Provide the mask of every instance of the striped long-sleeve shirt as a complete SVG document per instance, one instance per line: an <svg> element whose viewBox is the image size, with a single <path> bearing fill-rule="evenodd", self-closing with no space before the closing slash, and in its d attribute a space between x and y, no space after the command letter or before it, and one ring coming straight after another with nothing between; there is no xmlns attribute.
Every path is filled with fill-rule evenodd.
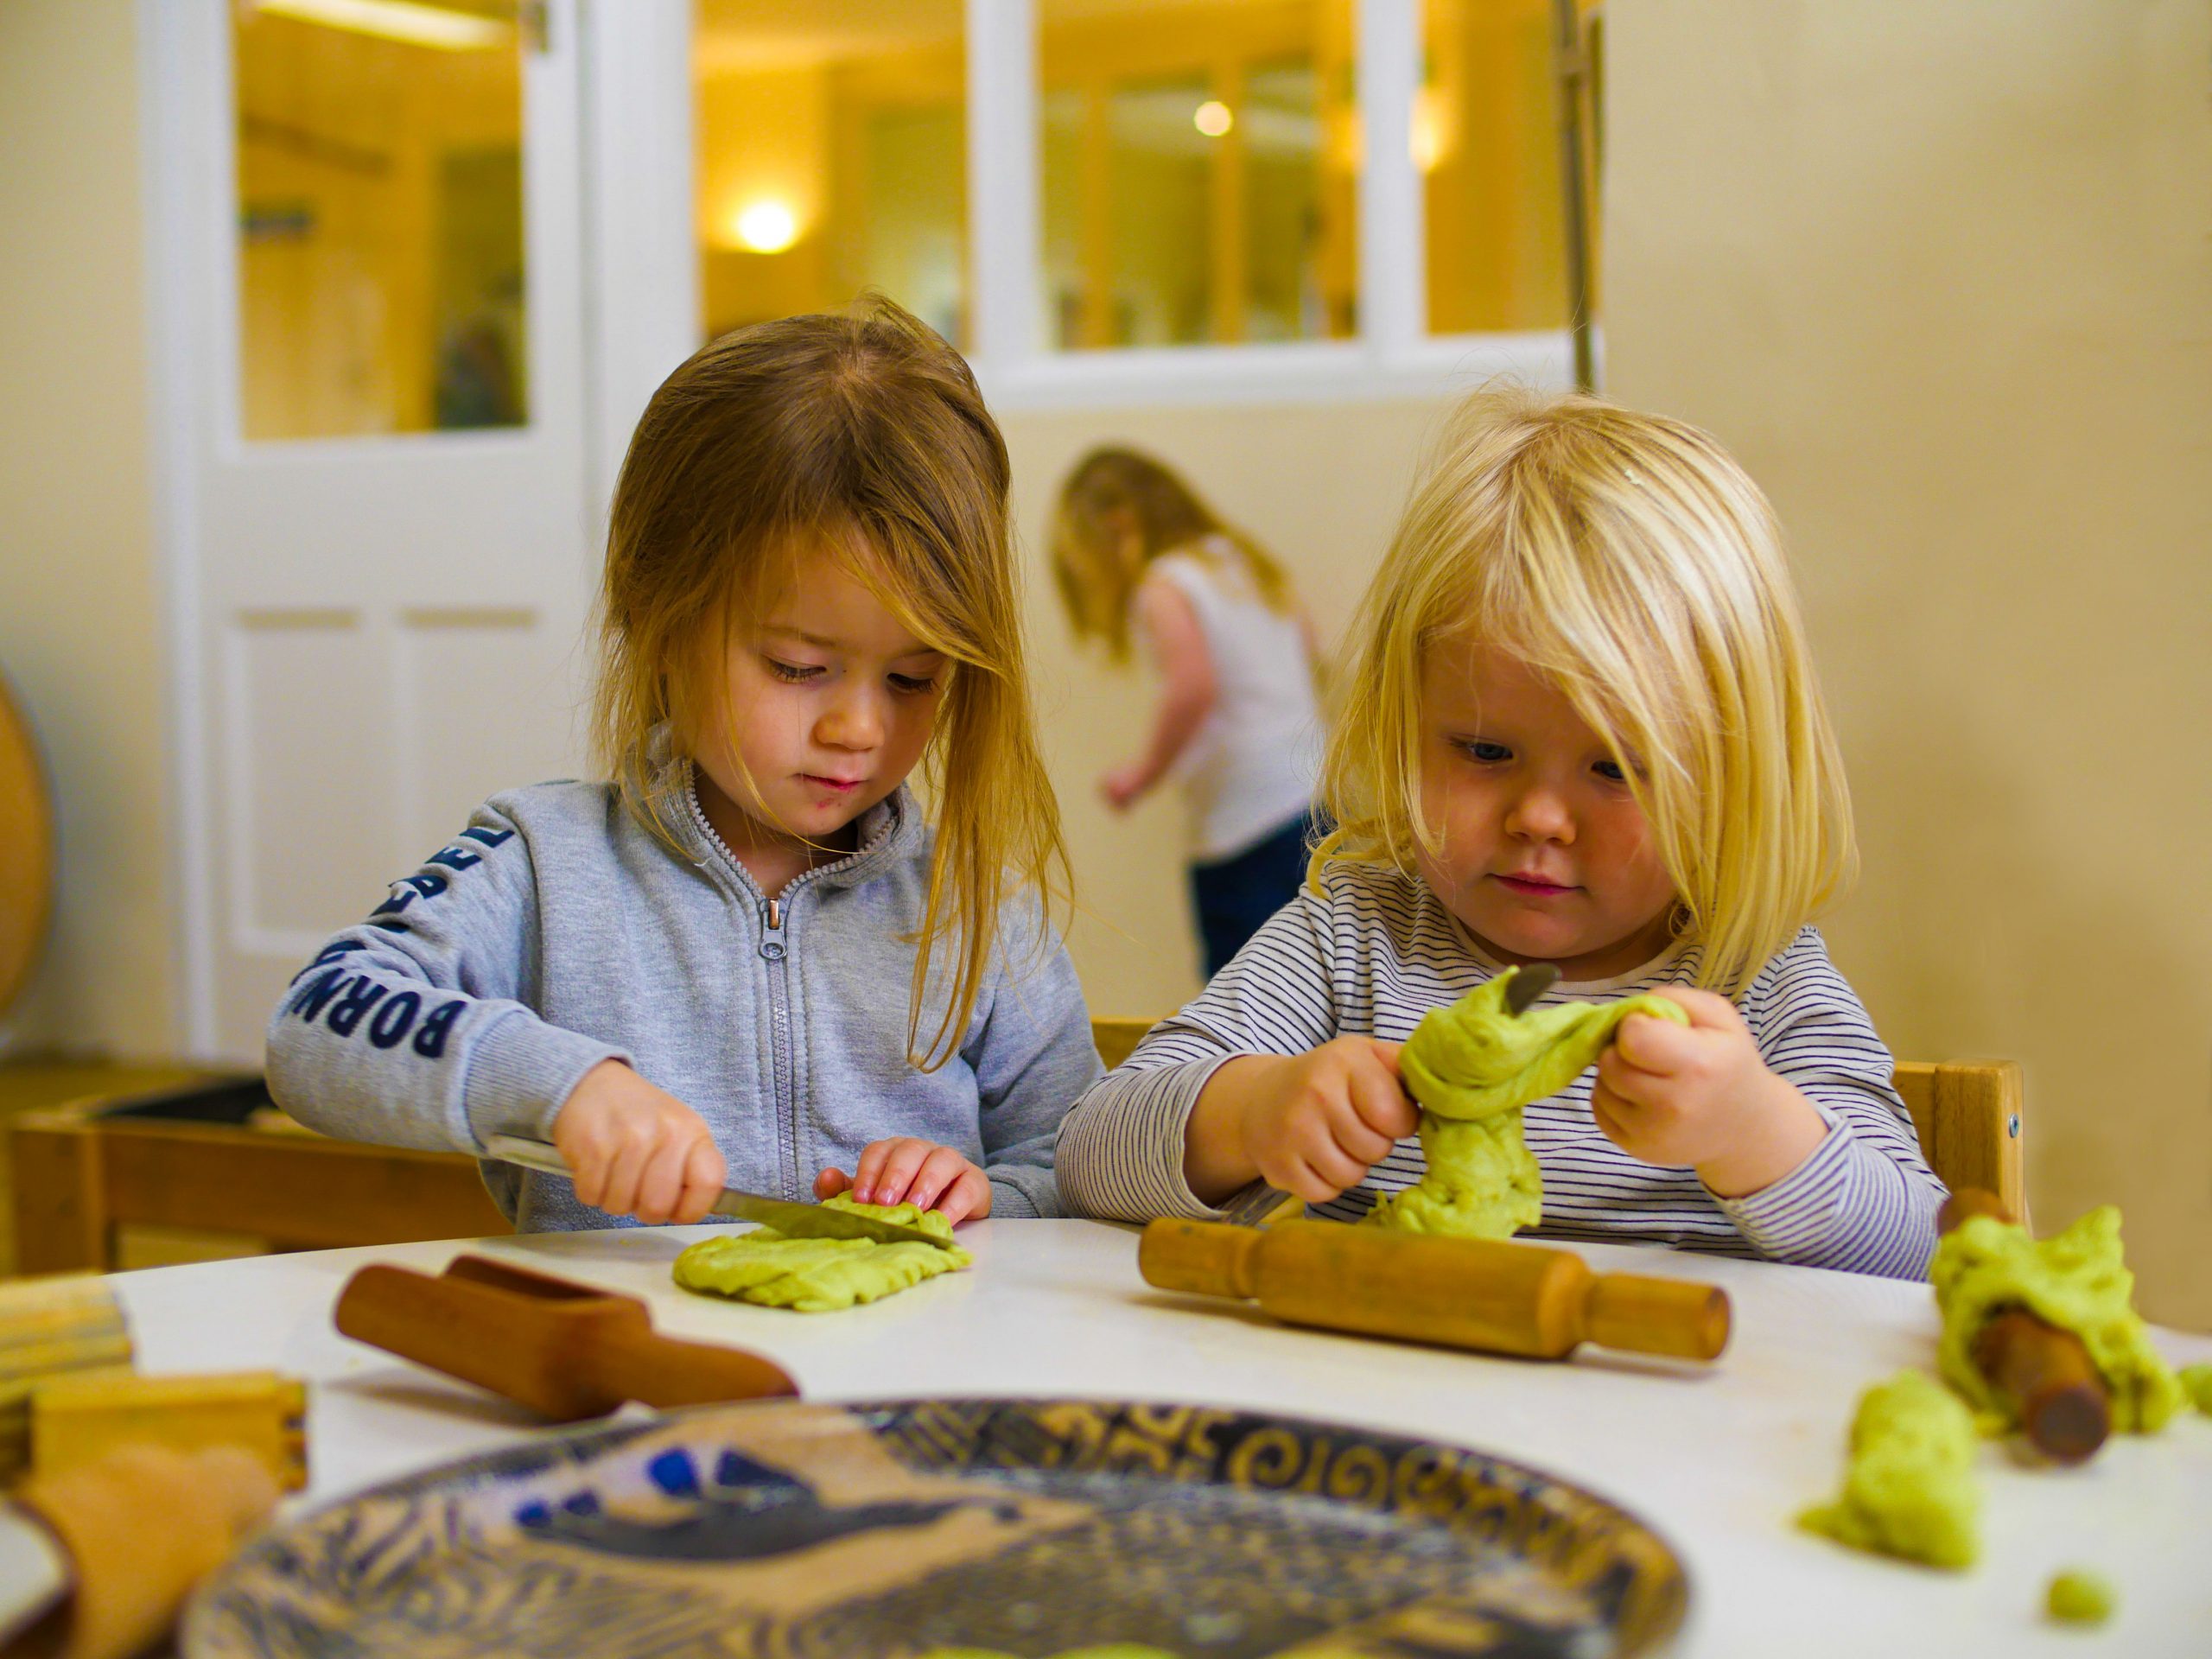
<svg viewBox="0 0 2212 1659"><path fill-rule="evenodd" d="M1738 1198L1714 1195L1689 1167L1651 1166L1631 1158L1604 1137L1589 1108L1594 1068L1558 1095L1526 1108L1523 1130L1544 1178L1541 1236L1662 1244L1910 1279L1925 1274L1944 1189L1923 1157L1909 1116L1891 1083L1892 1062L1859 1000L1809 925L1764 965L1738 1001L1766 1065L1802 1090L1827 1124L1827 1135L1799 1168L1763 1190ZM1427 1010L1452 1001L1500 971L1421 881L1384 869L1339 864L1271 918L1197 1000L1154 1028L1124 1064L1089 1089L1063 1122L1055 1160L1062 1197L1076 1213L1124 1219L1214 1215L1183 1177L1185 1125L1202 1088L1220 1064L1242 1053L1300 1054L1345 1033L1403 1040ZM1614 1001L1663 985L1694 983L1699 952L1691 944L1621 979L1554 985L1550 1000ZM1356 1220L1382 1195L1418 1182L1426 1166L1418 1141L1406 1139L1369 1171L1365 1182L1314 1210L1328 1218Z"/></svg>

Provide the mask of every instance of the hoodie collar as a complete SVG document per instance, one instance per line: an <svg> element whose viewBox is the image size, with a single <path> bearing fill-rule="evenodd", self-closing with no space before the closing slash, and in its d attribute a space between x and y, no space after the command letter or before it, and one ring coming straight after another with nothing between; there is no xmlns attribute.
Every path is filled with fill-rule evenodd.
<svg viewBox="0 0 2212 1659"><path fill-rule="evenodd" d="M918 806L910 789L903 782L892 795L863 813L857 821L857 850L801 874L785 889L785 893L803 885L847 888L875 878L917 852L925 830ZM681 762L681 776L671 779L681 790L681 818L696 862L721 861L749 887L759 885L712 826L697 798L695 766L688 759Z"/></svg>

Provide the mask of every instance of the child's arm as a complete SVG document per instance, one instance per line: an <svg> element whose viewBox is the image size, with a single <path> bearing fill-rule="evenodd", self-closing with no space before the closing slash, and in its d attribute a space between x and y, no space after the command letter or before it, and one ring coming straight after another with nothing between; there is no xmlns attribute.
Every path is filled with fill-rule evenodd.
<svg viewBox="0 0 2212 1659"><path fill-rule="evenodd" d="M628 1069L629 1056L615 1045L545 1022L522 1001L537 955L538 918L534 862L527 837L495 804L474 813L470 826L401 882L363 925L340 931L289 986L269 1025L265 1072L272 1097L301 1122L334 1136L440 1150L480 1151L485 1137L504 1132L556 1142L576 1173L580 1198L654 1221L696 1208L694 1187L719 1190L721 1162L696 1115Z"/></svg>
<svg viewBox="0 0 2212 1659"><path fill-rule="evenodd" d="M1854 993L1829 962L1816 932L1808 928L1752 985L1743 1012L1707 992L1669 992L1692 1014L1688 1029L1631 1015L1600 1062L1591 1103L1601 1129L1631 1155L1656 1164L1691 1165L1748 1242L1772 1260L1902 1277L1920 1277L1935 1245L1935 1214L1945 1192L1922 1155L1908 1116L1890 1080L1893 1065Z"/></svg>
<svg viewBox="0 0 2212 1659"><path fill-rule="evenodd" d="M1197 999L1151 1032L1128 1060L1093 1087L1070 1111L1060 1129L1057 1164L1062 1196L1073 1213L1135 1221L1168 1215L1202 1218L1216 1214L1210 1204L1234 1190L1246 1158L1239 1129L1248 1091L1261 1092L1293 1074L1268 1065L1267 1056L1311 1061L1342 1029L1332 988L1329 899L1302 892L1268 922ZM1388 1047L1356 1034L1344 1042ZM1219 1102L1198 1112L1202 1096Z"/></svg>
<svg viewBox="0 0 2212 1659"><path fill-rule="evenodd" d="M1163 684L1148 746L1141 759L1110 770L1101 782L1102 793L1116 810L1128 808L1166 776L1211 711L1218 693L1214 666L1191 599L1170 581L1156 578L1140 586L1135 602L1138 624L1148 643Z"/></svg>
<svg viewBox="0 0 2212 1659"><path fill-rule="evenodd" d="M850 1190L861 1201L941 1209L955 1224L990 1216L1050 1217L1063 1213L1052 1167L1055 1135L1067 1107L1102 1071L1078 981L1064 944L1033 899L1011 906L1016 918L1003 929L997 975L961 1055L975 1077L977 1092L977 1136L985 1155L980 1166L954 1147L913 1137L892 1137L865 1147L850 1177L840 1169L823 1170L815 1183L818 1198Z"/></svg>
<svg viewBox="0 0 2212 1659"><path fill-rule="evenodd" d="M978 1083L980 1126L994 1215L1051 1217L1065 1213L1054 1169L1055 1137L1070 1105L1096 1081L1103 1070L1090 1032L1088 1011L1074 966L1058 934L1031 902L1020 906L1005 932L1000 975L988 1015L964 1052Z"/></svg>
<svg viewBox="0 0 2212 1659"><path fill-rule="evenodd" d="M1256 1179L1313 1203L1324 1203L1357 1184L1398 1140L1416 1131L1417 1112L1401 1085L1397 1058L1402 1044L1351 1034L1297 1056L1242 1055L1228 1060L1207 1080L1191 1111L1185 1133L1185 1179L1192 1192L1206 1204L1219 1204Z"/></svg>

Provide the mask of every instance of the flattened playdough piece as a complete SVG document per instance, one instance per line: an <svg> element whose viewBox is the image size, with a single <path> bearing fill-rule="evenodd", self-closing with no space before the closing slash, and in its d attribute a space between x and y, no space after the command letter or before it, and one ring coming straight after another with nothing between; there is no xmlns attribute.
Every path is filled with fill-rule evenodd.
<svg viewBox="0 0 2212 1659"><path fill-rule="evenodd" d="M2177 1375L2191 1402L2198 1412L2212 1416L2212 1363L2199 1363L2183 1367Z"/></svg>
<svg viewBox="0 0 2212 1659"><path fill-rule="evenodd" d="M1594 1062L1621 1022L1631 1014L1643 1013L1686 1025L1688 1017L1679 1003L1646 995L1612 1003L1539 1005L1517 1016L1506 1010L1503 998L1513 975L1502 973L1453 1004L1426 1014L1401 1052L1400 1066L1407 1088L1421 1107L1419 1133L1428 1167L1420 1184L1376 1202L1366 1222L1404 1230L1484 1238L1503 1238L1541 1218L1541 1170L1523 1140L1522 1108L1560 1092Z"/></svg>
<svg viewBox="0 0 2212 1659"><path fill-rule="evenodd" d="M1943 1377L1983 1416L1984 1427L2003 1433L2018 1426L1972 1359L1974 1340L1991 1316L2009 1307L2020 1306L2080 1337L2110 1395L2113 1428L2147 1433L2162 1428L2185 1401L2183 1385L2153 1346L2144 1323L2131 1308L2133 1276L2123 1262L2118 1208L2105 1205L2085 1214L2064 1231L2037 1243L2021 1228L1986 1216L1971 1218L1939 1240L1929 1271L1944 1323L1937 1354Z"/></svg>
<svg viewBox="0 0 2212 1659"><path fill-rule="evenodd" d="M1981 1496L1972 1469L1978 1443L1970 1412L1942 1384L1922 1372L1908 1370L1866 1390L1853 1418L1844 1490L1834 1502L1808 1508L1798 1516L1798 1525L1854 1548L1953 1568L1970 1567L1978 1555L1977 1523Z"/></svg>
<svg viewBox="0 0 2212 1659"><path fill-rule="evenodd" d="M2053 1577L2047 1588L2046 1608L2052 1618L2064 1622L2100 1624L2107 1621L2117 1607L2117 1595L2111 1584L2101 1575L2082 1569L2068 1569Z"/></svg>
<svg viewBox="0 0 2212 1659"><path fill-rule="evenodd" d="M973 1260L968 1252L918 1243L882 1243L864 1239L791 1238L765 1225L751 1231L703 1239L685 1249L674 1262L674 1281L686 1289L802 1312L835 1311L893 1294L934 1275L966 1267ZM908 1203L889 1207L855 1203L842 1194L826 1201L825 1207L846 1210L950 1239L951 1224L941 1211L922 1211Z"/></svg>

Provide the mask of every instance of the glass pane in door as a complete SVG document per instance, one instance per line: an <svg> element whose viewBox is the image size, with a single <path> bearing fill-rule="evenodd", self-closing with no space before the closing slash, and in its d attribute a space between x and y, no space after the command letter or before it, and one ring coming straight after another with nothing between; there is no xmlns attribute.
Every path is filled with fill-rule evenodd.
<svg viewBox="0 0 2212 1659"><path fill-rule="evenodd" d="M232 10L242 427L247 439L289 439L523 425L528 416L520 28L514 0L238 0Z"/></svg>
<svg viewBox="0 0 2212 1659"><path fill-rule="evenodd" d="M1038 0L1043 257L1052 339L1066 348L1348 338L1357 328L1357 111L1353 86L1352 14L1349 0Z"/></svg>
<svg viewBox="0 0 2212 1659"><path fill-rule="evenodd" d="M697 0L692 67L698 123L697 208L703 333L710 338L746 324L794 314L838 308L871 288L899 302L956 344L967 337L964 15L962 0Z"/></svg>

